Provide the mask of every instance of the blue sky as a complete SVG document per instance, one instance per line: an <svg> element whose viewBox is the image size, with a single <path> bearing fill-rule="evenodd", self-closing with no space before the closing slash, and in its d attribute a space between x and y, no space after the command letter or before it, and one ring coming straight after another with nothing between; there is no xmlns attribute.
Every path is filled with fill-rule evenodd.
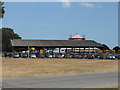
<svg viewBox="0 0 120 90"><path fill-rule="evenodd" d="M87 40L94 40L100 43L108 45L111 49L112 48L118 44L118 3L116 2L88 2L85 3L81 2L64 3L58 2L12 2L8 2L4 4L5 8L6 11L5 16L3 19L3 27L6 27L13 28L15 32L19 34L23 39L53 39L64 40L68 39L69 35L73 34L78 33L81 35L85 35Z"/></svg>

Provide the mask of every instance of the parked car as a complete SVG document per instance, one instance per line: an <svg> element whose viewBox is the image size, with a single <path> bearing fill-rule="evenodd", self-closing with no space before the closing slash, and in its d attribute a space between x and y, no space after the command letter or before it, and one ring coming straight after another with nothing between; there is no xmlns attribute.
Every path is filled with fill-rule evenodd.
<svg viewBox="0 0 120 90"><path fill-rule="evenodd" d="M43 54L37 54L36 57L39 58L45 58L45 55Z"/></svg>
<svg viewBox="0 0 120 90"><path fill-rule="evenodd" d="M36 58L36 55L34 54L30 54L31 59L32 58Z"/></svg>
<svg viewBox="0 0 120 90"><path fill-rule="evenodd" d="M12 57L13 56L12 52L4 52L4 55L2 56L7 57Z"/></svg>
<svg viewBox="0 0 120 90"><path fill-rule="evenodd" d="M119 59L120 59L120 55L116 58Z"/></svg>
<svg viewBox="0 0 120 90"><path fill-rule="evenodd" d="M89 59L94 59L96 57L92 54L88 54L86 58Z"/></svg>
<svg viewBox="0 0 120 90"><path fill-rule="evenodd" d="M66 53L55 53L55 57L58 58L64 58L65 54Z"/></svg>
<svg viewBox="0 0 120 90"><path fill-rule="evenodd" d="M72 58L81 59L83 58L82 54L81 56L80 53L76 53L74 54L73 54Z"/></svg>
<svg viewBox="0 0 120 90"><path fill-rule="evenodd" d="M67 58L73 58L73 55L69 54L64 54L64 56L62 57Z"/></svg>
<svg viewBox="0 0 120 90"><path fill-rule="evenodd" d="M50 54L49 53L48 58L52 58L54 56Z"/></svg>
<svg viewBox="0 0 120 90"><path fill-rule="evenodd" d="M100 57L101 53L94 53L95 58L98 59Z"/></svg>
<svg viewBox="0 0 120 90"><path fill-rule="evenodd" d="M115 56L111 54L108 54L106 57L106 59L115 59Z"/></svg>
<svg viewBox="0 0 120 90"><path fill-rule="evenodd" d="M106 54L103 53L99 55L98 58L99 59L106 59Z"/></svg>
<svg viewBox="0 0 120 90"><path fill-rule="evenodd" d="M28 54L26 53L22 53L21 57L23 58L27 58L28 56Z"/></svg>
<svg viewBox="0 0 120 90"><path fill-rule="evenodd" d="M120 56L120 54L114 53L116 54L113 54L117 60Z"/></svg>
<svg viewBox="0 0 120 90"><path fill-rule="evenodd" d="M13 58L19 58L19 53L14 53L13 56Z"/></svg>

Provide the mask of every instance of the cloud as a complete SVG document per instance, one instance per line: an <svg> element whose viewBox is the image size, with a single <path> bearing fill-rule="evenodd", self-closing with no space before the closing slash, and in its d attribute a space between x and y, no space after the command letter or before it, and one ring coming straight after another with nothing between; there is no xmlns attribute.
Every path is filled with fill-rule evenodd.
<svg viewBox="0 0 120 90"><path fill-rule="evenodd" d="M81 3L78 5L88 8L102 8L102 6L100 5L96 5L92 3Z"/></svg>
<svg viewBox="0 0 120 90"><path fill-rule="evenodd" d="M62 1L62 7L65 8L70 8L71 6L71 4L69 0L60 0L61 3Z"/></svg>

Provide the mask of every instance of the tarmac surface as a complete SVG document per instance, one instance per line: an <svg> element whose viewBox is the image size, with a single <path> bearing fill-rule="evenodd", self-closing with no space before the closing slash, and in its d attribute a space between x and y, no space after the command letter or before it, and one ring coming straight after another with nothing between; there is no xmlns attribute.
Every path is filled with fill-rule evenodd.
<svg viewBox="0 0 120 90"><path fill-rule="evenodd" d="M25 77L11 78L7 78L2 80L2 88L96 88L110 86L117 86L118 84L118 72L102 72L98 73L93 73L77 74L64 75L52 76L36 77Z"/></svg>

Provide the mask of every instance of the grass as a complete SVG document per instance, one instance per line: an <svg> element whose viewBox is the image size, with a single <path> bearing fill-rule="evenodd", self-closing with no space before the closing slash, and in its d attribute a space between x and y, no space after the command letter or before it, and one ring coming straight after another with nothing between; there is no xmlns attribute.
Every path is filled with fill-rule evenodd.
<svg viewBox="0 0 120 90"><path fill-rule="evenodd" d="M18 77L25 77L40 76L57 75L69 74L80 73L97 72L101 72L114 71L118 71L118 60L107 60L91 59L33 59L25 58L27 59L21 58L16 59L14 58L3 58L2 61L2 76L3 78Z"/></svg>

